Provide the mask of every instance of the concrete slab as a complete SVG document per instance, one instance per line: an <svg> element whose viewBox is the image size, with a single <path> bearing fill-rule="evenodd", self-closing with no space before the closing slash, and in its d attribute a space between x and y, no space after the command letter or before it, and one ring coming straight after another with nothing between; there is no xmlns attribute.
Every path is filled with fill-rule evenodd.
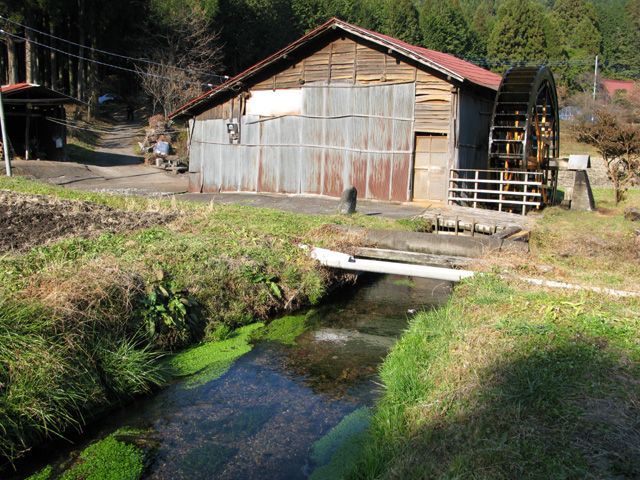
<svg viewBox="0 0 640 480"><path fill-rule="evenodd" d="M176 196L179 200L206 203L236 204L310 214L338 214L340 199L313 196L243 193L231 193L199 194L190 193ZM421 214L425 211L424 207L408 204L375 202L357 200L357 212L366 215L378 215L382 217L397 219L414 217Z"/></svg>

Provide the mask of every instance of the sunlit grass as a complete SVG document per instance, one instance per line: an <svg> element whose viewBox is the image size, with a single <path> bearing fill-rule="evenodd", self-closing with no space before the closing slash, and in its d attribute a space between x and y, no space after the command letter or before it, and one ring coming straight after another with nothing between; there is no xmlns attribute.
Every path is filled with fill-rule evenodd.
<svg viewBox="0 0 640 480"><path fill-rule="evenodd" d="M509 286L494 277L479 277L458 288L449 304L440 310L419 314L384 363L381 374L386 391L375 413L366 448L350 477L355 478L468 478L491 479L531 478L636 478L640 473L639 435L634 426L640 417L636 407L640 398L640 347L636 341L640 332L640 301L605 298L595 294L531 290L521 286Z"/></svg>

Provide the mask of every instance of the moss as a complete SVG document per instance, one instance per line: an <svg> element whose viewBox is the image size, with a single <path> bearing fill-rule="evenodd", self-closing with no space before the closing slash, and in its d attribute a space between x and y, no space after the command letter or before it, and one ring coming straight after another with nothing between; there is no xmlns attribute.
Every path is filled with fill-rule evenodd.
<svg viewBox="0 0 640 480"><path fill-rule="evenodd" d="M42 469L36 473L26 478L28 479L25 480L48 480L53 477L52 476L53 470L51 466L46 466L46 467Z"/></svg>
<svg viewBox="0 0 640 480"><path fill-rule="evenodd" d="M397 286L415 287L415 282L410 278L401 278L399 279L393 280L393 284Z"/></svg>
<svg viewBox="0 0 640 480"><path fill-rule="evenodd" d="M61 475L61 480L136 480L141 477L144 467L144 453L138 447L123 442L117 439L118 431L84 449L80 455L79 462Z"/></svg>
<svg viewBox="0 0 640 480"><path fill-rule="evenodd" d="M295 315L282 317L271 322L261 334L261 338L285 344L294 344L297 337L305 331L307 327L307 315Z"/></svg>
<svg viewBox="0 0 640 480"><path fill-rule="evenodd" d="M221 341L205 343L176 354L166 361L172 375L179 377L191 376L186 385L190 387L201 385L219 377L227 371L234 361L251 350L250 340L255 332L265 326L261 323L255 323L237 329L231 337Z"/></svg>
<svg viewBox="0 0 640 480"><path fill-rule="evenodd" d="M371 412L369 408L363 407L349 414L337 425L313 445L310 456L312 461L317 467L310 476L311 480L336 479L343 478L360 455L367 438L367 431L371 418Z"/></svg>

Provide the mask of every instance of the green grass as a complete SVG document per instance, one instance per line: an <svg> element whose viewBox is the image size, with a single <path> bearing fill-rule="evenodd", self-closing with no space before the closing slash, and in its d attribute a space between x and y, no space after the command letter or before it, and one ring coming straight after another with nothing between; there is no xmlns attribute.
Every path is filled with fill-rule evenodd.
<svg viewBox="0 0 640 480"><path fill-rule="evenodd" d="M218 350L209 357L204 354L200 381L221 373L235 357L250 348L242 327L286 314L290 308L319 302L333 278L321 269L299 247L300 243L331 247L341 240L328 226L333 223L381 228L401 228L394 221L365 216L314 216L232 205L207 205L76 191L20 178L0 177L0 189L98 204L129 212L162 212L176 216L174 221L154 227L88 238L73 237L21 253L0 255L0 384L5 385L0 391L0 456L13 461L40 442L61 435L135 395L145 394L164 381L157 357L209 339L224 339L222 347L203 346L199 352ZM165 289L170 292L166 300L148 303ZM175 361L179 371L186 372L188 362ZM236 336L224 341L226 334L241 328ZM171 319L165 315L170 307L177 311ZM155 318L152 329L149 318Z"/></svg>
<svg viewBox="0 0 640 480"><path fill-rule="evenodd" d="M637 404L640 399L640 346L637 341L640 330L640 299L605 298L595 294L533 290L517 285L510 286L492 276L483 276L459 286L450 302L439 310L418 314L383 364L381 375L386 391L376 410L364 451L349 477L354 478L471 478L482 479L541 478L637 478L640 474L640 463Z"/></svg>

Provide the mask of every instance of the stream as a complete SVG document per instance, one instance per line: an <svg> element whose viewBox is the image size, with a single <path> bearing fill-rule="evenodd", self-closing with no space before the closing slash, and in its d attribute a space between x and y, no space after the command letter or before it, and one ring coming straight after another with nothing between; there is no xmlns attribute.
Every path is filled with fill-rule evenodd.
<svg viewBox="0 0 640 480"><path fill-rule="evenodd" d="M156 452L143 478L158 479L304 479L329 459L312 455L313 446L348 415L374 405L381 392L377 377L378 368L389 350L405 328L413 312L441 305L450 295L451 285L443 282L392 276L362 277L357 287L332 296L321 306L306 314L306 328L292 343L258 340L251 351L238 359L220 378L202 383L195 383L188 378L181 379L151 397L141 399L111 414L88 432L83 444L99 439L121 427L130 427L148 430Z"/></svg>

